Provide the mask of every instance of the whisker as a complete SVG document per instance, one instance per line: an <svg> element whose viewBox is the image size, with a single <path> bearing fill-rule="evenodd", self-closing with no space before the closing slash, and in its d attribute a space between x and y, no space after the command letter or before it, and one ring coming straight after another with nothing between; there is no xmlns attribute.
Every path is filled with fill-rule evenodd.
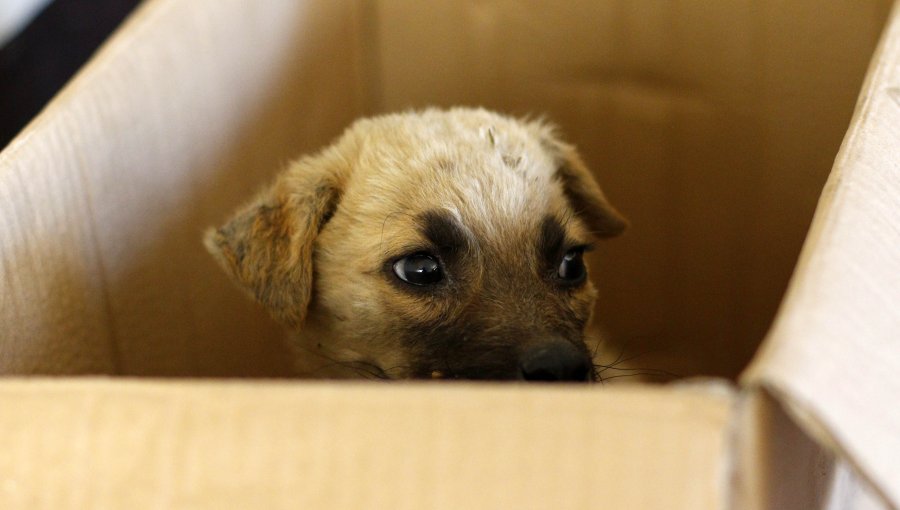
<svg viewBox="0 0 900 510"><path fill-rule="evenodd" d="M660 377L668 377L674 379L678 379L684 377L680 374L661 369L647 368L621 368L602 365L594 365L603 368L599 371L600 373L605 372L608 370L612 370L622 372L637 372L643 374L653 374ZM630 375L628 374L620 374L614 377ZM608 379L615 376L607 376L606 378Z"/></svg>
<svg viewBox="0 0 900 510"><path fill-rule="evenodd" d="M385 368L382 369L387 379L396 379L397 377L390 376L390 371L404 371L404 370L408 372L412 367L409 365L396 365L391 367Z"/></svg>
<svg viewBox="0 0 900 510"><path fill-rule="evenodd" d="M668 380L673 380L683 378L681 374L676 373L662 369L658 369L649 367L643 367L621 366L652 353L658 352L664 349L648 349L633 355L626 355L627 346L622 345L616 357L610 362L593 362L593 371L597 380L601 383L606 383L613 379L625 377L635 377L642 376ZM596 355L600 347L601 338L595 347L592 359L596 359Z"/></svg>
<svg viewBox="0 0 900 510"><path fill-rule="evenodd" d="M296 347L330 362L330 363L317 367L316 369L299 374L305 376L313 377L317 374L329 368L338 367L344 368L353 371L356 375L370 379L386 379L388 378L377 364L361 360L355 361L345 361L337 360L323 353L301 345L296 345Z"/></svg>
<svg viewBox="0 0 900 510"><path fill-rule="evenodd" d="M662 378L667 376L661 374L649 373L636 373L632 374L624 374L611 376L607 376L606 379L607 380L626 377L635 377L642 376L655 377Z"/></svg>

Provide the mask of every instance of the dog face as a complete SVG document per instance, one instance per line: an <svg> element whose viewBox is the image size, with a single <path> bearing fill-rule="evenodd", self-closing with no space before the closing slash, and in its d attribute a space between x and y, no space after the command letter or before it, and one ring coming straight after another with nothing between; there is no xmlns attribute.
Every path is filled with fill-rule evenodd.
<svg viewBox="0 0 900 510"><path fill-rule="evenodd" d="M591 380L595 374L584 336L597 297L582 256L596 238L617 235L626 223L607 201L572 147L561 142L550 127L538 122L523 122L480 110L456 109L385 116L356 122L333 146L293 164L273 184L222 227L208 232L205 243L231 277L296 334L299 370L320 375L357 375L390 378L425 378Z"/></svg>

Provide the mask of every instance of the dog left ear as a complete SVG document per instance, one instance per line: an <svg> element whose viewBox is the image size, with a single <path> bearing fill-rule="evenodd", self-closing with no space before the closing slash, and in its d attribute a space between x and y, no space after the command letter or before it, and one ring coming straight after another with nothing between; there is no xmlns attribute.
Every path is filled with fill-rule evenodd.
<svg viewBox="0 0 900 510"><path fill-rule="evenodd" d="M256 199L233 215L224 225L207 231L204 240L206 247L230 277L242 288L263 305L275 319L290 327L298 328L305 318L313 287L313 247L316 236L336 208L340 195L340 187L335 174L322 167L320 161L312 159L297 162L271 186L263 191Z"/></svg>
<svg viewBox="0 0 900 510"><path fill-rule="evenodd" d="M555 177L561 182L565 194L575 210L576 214L586 222L593 234L603 238L618 236L628 227L628 221L611 205L590 171L578 153L575 147L561 141L551 133L545 131L542 140L555 159L557 169Z"/></svg>

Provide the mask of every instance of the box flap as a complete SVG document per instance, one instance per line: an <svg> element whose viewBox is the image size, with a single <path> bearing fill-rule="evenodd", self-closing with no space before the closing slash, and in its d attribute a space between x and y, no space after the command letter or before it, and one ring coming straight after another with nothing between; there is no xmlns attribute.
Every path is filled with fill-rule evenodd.
<svg viewBox="0 0 900 510"><path fill-rule="evenodd" d="M900 317L900 125L900 6L896 5L876 53L851 124L822 197L793 279L774 325L760 353L743 377L744 384L769 390L808 434L844 456L893 506L900 507Z"/></svg>
<svg viewBox="0 0 900 510"><path fill-rule="evenodd" d="M734 397L720 388L613 388L561 386L446 384L324 384L125 381L121 380L32 380L0 381L0 508L29 508L421 508L452 509L545 508L720 509L727 480L725 437Z"/></svg>

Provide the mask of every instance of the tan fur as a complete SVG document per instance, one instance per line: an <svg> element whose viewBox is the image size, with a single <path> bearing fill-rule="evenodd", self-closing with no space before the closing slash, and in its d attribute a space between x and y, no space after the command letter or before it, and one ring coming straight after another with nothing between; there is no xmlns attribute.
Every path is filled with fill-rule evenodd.
<svg viewBox="0 0 900 510"><path fill-rule="evenodd" d="M587 244L593 236L606 237L620 233L626 223L610 205L573 148L561 141L552 128L541 122L520 121L481 110L431 110L358 120L331 147L293 163L276 181L222 227L208 231L205 244L229 275L295 334L298 372L317 376L364 375L411 377L411 350L416 350L415 341L399 342L412 323L438 323L477 316L483 331L509 330L548 329L556 320L543 303L590 315L596 293L590 282L576 291L548 294L532 283L538 278L533 248L542 220L549 215L565 220L566 236ZM467 252L460 290L447 298L404 292L385 271L385 262L423 244L418 215L431 210L443 211L457 220L477 248ZM423 377L444 373L444 367L432 367Z"/></svg>

